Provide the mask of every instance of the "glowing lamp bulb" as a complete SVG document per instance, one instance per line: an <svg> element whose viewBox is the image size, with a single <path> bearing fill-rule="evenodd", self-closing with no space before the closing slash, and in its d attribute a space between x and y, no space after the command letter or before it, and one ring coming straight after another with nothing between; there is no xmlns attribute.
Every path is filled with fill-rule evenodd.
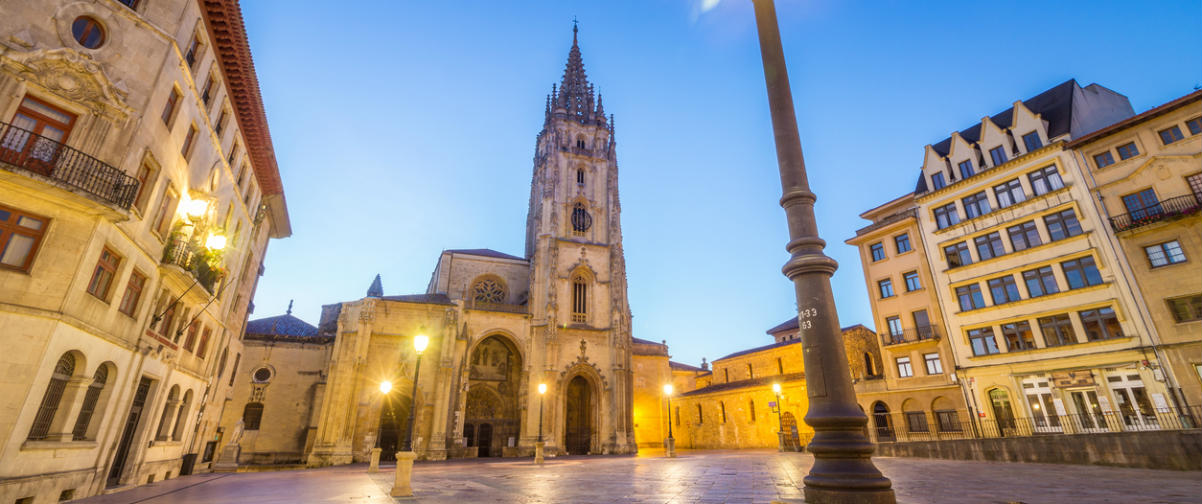
<svg viewBox="0 0 1202 504"><path fill-rule="evenodd" d="M391 381L382 381L379 385L379 389L381 393L386 394L391 390L392 386Z"/></svg>
<svg viewBox="0 0 1202 504"><path fill-rule="evenodd" d="M193 199L187 201L184 205L185 214L194 220L203 217L208 208L208 202L201 199Z"/></svg>
<svg viewBox="0 0 1202 504"><path fill-rule="evenodd" d="M209 250L219 251L225 248L227 241L226 236L215 234L208 237L205 244L206 248L211 249Z"/></svg>
<svg viewBox="0 0 1202 504"><path fill-rule="evenodd" d="M664 394L669 396L673 394L674 390L674 388L672 384L666 384L663 386L663 390Z"/></svg>
<svg viewBox="0 0 1202 504"><path fill-rule="evenodd" d="M545 394L545 393L547 389L547 385L544 383L540 383L537 388L539 394Z"/></svg>
<svg viewBox="0 0 1202 504"><path fill-rule="evenodd" d="M781 390L781 386L779 383L775 383L771 386L775 394L780 394Z"/></svg>
<svg viewBox="0 0 1202 504"><path fill-rule="evenodd" d="M414 337L414 347L417 353L423 352L427 347L429 343L429 339L426 335L420 334Z"/></svg>

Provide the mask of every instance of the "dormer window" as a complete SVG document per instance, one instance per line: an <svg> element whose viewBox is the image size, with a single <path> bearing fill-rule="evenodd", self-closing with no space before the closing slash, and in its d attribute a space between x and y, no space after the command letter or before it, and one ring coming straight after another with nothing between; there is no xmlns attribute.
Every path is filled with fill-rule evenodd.
<svg viewBox="0 0 1202 504"><path fill-rule="evenodd" d="M1007 157L1003 146L999 146L994 148L989 151L994 166L998 166L1003 164L1007 162Z"/></svg>
<svg viewBox="0 0 1202 504"><path fill-rule="evenodd" d="M944 174L940 172L941 173L935 173L931 175L932 186L934 190L938 190L944 188L946 185Z"/></svg>
<svg viewBox="0 0 1202 504"><path fill-rule="evenodd" d="M1023 141L1026 148L1027 152L1031 152L1037 150L1043 146L1042 142L1037 131L1033 131L1022 136Z"/></svg>
<svg viewBox="0 0 1202 504"><path fill-rule="evenodd" d="M962 179L967 179L971 177L975 174L972 161L971 159L959 163L959 169Z"/></svg>

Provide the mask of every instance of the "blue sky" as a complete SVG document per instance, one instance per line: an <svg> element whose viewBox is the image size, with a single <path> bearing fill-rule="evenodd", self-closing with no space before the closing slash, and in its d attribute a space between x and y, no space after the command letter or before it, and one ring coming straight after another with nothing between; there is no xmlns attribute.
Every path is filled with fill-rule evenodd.
<svg viewBox="0 0 1202 504"><path fill-rule="evenodd" d="M560 79L571 42L572 17L580 21L580 44L589 78L603 92L606 111L615 114L624 236L635 337L668 341L674 360L693 363L771 342L764 330L796 314L792 286L780 272L787 235L753 13L749 0L695 0L363 2L313 2L299 7L280 1L244 1L245 19L292 219L293 237L272 242L255 301L257 318L279 314L295 299L294 314L316 324L321 305L361 298L375 274L381 273L386 294L424 293L439 252L454 248L490 248L521 256L535 138L542 125L545 96ZM816 212L828 253L842 264L832 281L842 325L873 324L857 251L842 242L866 223L857 214L913 189L924 146L1070 78L1106 86L1128 96L1138 112L1188 93L1202 80L1202 2L882 2L780 0L777 7L811 185L819 197Z"/></svg>

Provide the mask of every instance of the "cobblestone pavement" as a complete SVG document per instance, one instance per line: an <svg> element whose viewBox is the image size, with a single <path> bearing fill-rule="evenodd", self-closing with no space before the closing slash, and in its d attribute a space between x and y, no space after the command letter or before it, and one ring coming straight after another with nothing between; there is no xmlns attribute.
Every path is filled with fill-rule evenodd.
<svg viewBox="0 0 1202 504"><path fill-rule="evenodd" d="M801 499L800 480L814 460L810 455L769 451L682 451L677 459L662 458L662 453L644 453L639 456L563 457L548 459L545 466L536 466L528 459L459 460L416 464L413 480L416 499L391 499L392 467L385 466L380 474L368 474L364 465L297 471L196 475L152 484L116 494L78 501L86 503L209 504L234 502L260 504L305 502L366 504L404 502L433 503L766 503L776 499ZM893 482L899 503L1177 503L1202 502L1202 473L1065 465L975 462L879 457L875 463Z"/></svg>

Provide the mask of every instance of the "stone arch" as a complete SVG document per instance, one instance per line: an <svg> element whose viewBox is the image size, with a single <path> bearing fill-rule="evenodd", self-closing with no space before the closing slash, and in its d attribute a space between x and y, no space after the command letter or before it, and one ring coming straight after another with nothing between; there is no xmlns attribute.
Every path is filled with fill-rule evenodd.
<svg viewBox="0 0 1202 504"><path fill-rule="evenodd" d="M86 367L86 361L82 352L75 350L70 350L60 355L52 368L51 374L27 437L30 440L42 440L52 435L63 431L66 421L67 408L72 402L75 390L71 383L79 380L84 374Z"/></svg>
<svg viewBox="0 0 1202 504"><path fill-rule="evenodd" d="M506 332L494 331L474 343L467 354L466 369L466 391L463 396L464 438L474 442L479 456L503 456L509 445L509 438L513 438L515 447L521 435L522 404L520 391L524 388L523 357L514 337ZM475 430L471 433L465 432L469 426Z"/></svg>
<svg viewBox="0 0 1202 504"><path fill-rule="evenodd" d="M498 327L481 331L477 337L470 344L466 354L469 364L472 353L478 348L480 344L490 338L497 338L502 340L508 344L512 350L516 352L523 363L526 361L526 357L518 338L513 332L507 329Z"/></svg>
<svg viewBox="0 0 1202 504"><path fill-rule="evenodd" d="M95 439L100 427L101 420L105 418L103 414L107 407L118 377L115 364L110 361L106 361L97 366L88 385L80 411L76 419L72 434L73 440L88 440Z"/></svg>
<svg viewBox="0 0 1202 504"><path fill-rule="evenodd" d="M559 409L562 413L562 441L561 446L568 454L593 454L602 452L600 436L604 398L602 383L596 370L591 366L576 364L571 371L562 375L558 388L561 392L558 399Z"/></svg>
<svg viewBox="0 0 1202 504"><path fill-rule="evenodd" d="M884 401L875 401L872 406L871 415L873 427L878 441L893 441L895 437L890 409Z"/></svg>
<svg viewBox="0 0 1202 504"><path fill-rule="evenodd" d="M955 409L954 403L950 400L942 396L937 396L932 400L931 407L931 411L951 410Z"/></svg>
<svg viewBox="0 0 1202 504"><path fill-rule="evenodd" d="M989 405L990 414L995 431L995 435L1005 435L1012 434L1015 427L1015 422L1010 391L1005 386L994 386L986 390L985 395L987 401ZM989 429L988 423L985 428Z"/></svg>
<svg viewBox="0 0 1202 504"><path fill-rule="evenodd" d="M502 304L507 302L509 298L510 292L506 282L500 276L491 273L487 273L476 276L469 285L468 290L464 297L470 300L474 303L497 304Z"/></svg>

